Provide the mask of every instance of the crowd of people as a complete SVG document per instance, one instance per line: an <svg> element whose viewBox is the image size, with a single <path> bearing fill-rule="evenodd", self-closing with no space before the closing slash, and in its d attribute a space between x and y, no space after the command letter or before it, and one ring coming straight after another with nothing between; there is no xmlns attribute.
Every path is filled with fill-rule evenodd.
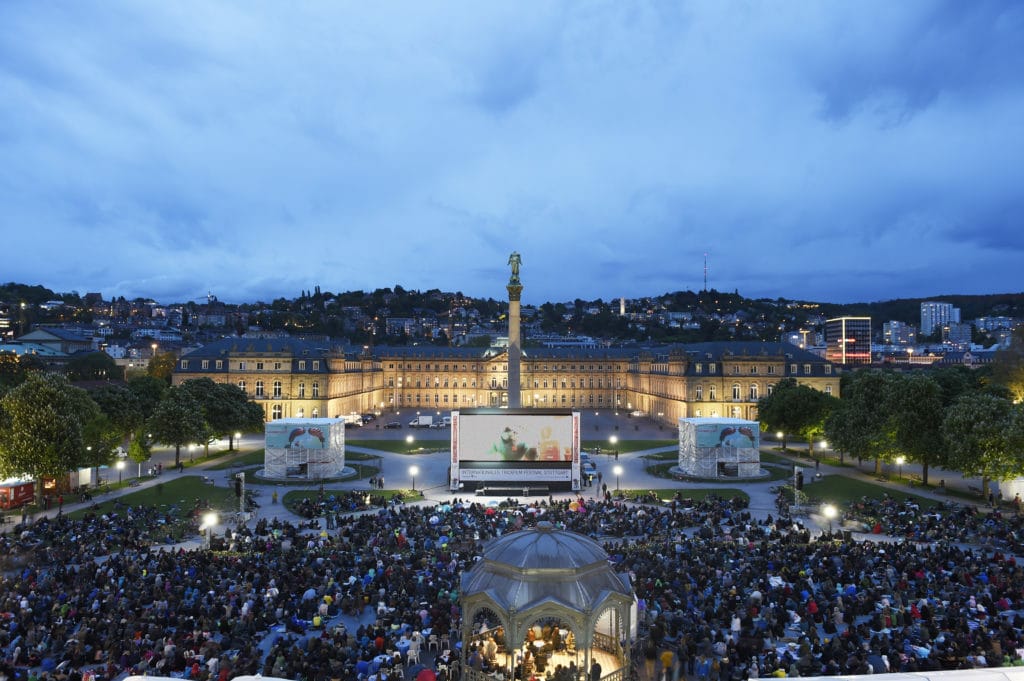
<svg viewBox="0 0 1024 681"><path fill-rule="evenodd" d="M331 527L264 520L229 530L207 550L168 549L156 510L127 507L112 516L73 522L65 516L36 523L29 531L42 547L29 563L7 572L0 583L0 676L79 681L86 675L108 680L126 671L220 681L252 673L315 681L360 677L382 681L396 665L409 662L403 652L413 638L431 635L457 640L461 625L459 578L489 539L545 520L600 540L619 571L628 575L638 598L642 637L634 654L647 681L662 673L705 681L759 677L927 670L1020 664L1024 572L1011 555L963 545L957 524L1017 523L1017 518L946 505L946 519L935 526L931 513L885 501L866 500L846 512L879 517L898 541L884 542L870 534L857 538L842 534L817 536L789 518L754 518L740 498L641 504L615 499L548 499L528 505L512 501L496 506L456 499L448 503L366 505L366 492L312 501L304 507L311 518L332 518ZM457 674L456 654L449 652L443 672ZM19 531L0 537L3 547L21 540ZM364 512L340 515L353 502ZM369 614L373 625L352 625Z"/></svg>

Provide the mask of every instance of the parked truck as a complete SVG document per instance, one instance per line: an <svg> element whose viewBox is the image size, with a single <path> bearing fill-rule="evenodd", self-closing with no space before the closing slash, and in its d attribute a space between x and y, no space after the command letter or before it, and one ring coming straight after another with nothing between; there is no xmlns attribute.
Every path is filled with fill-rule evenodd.
<svg viewBox="0 0 1024 681"><path fill-rule="evenodd" d="M429 428L433 425L434 417L431 415L419 415L412 419L408 424L410 428Z"/></svg>

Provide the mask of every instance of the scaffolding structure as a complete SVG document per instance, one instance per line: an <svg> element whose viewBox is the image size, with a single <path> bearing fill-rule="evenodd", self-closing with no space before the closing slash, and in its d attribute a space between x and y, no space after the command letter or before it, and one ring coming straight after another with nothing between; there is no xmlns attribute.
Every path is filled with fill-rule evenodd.
<svg viewBox="0 0 1024 681"><path fill-rule="evenodd" d="M265 427L265 456L263 478L319 481L342 476L345 465L345 425L342 419L317 418L313 419L281 419L267 423Z"/></svg>
<svg viewBox="0 0 1024 681"><path fill-rule="evenodd" d="M699 478L755 478L761 475L759 442L760 436L760 424L756 421L728 418L707 417L703 418L679 418L679 448L678 467L684 475Z"/></svg>

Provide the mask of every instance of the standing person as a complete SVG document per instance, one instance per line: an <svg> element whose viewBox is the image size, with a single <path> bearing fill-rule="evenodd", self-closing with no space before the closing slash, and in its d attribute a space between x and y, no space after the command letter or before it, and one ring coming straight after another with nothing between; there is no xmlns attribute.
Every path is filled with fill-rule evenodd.
<svg viewBox="0 0 1024 681"><path fill-rule="evenodd" d="M660 653L661 671L661 679L664 681L673 681L673 672L672 672L675 660L675 656L672 650L668 646Z"/></svg>
<svg viewBox="0 0 1024 681"><path fill-rule="evenodd" d="M602 674L602 668L598 661L595 659L592 664L590 670L590 681L600 681Z"/></svg>

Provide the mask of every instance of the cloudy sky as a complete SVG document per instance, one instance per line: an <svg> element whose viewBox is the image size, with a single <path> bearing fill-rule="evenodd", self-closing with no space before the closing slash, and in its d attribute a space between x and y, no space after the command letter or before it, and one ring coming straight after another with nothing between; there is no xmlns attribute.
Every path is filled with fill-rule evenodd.
<svg viewBox="0 0 1024 681"><path fill-rule="evenodd" d="M4 249L1 280L175 302L213 294L232 303L295 296L303 289L433 288L503 298L510 251L522 253L523 302L644 296L702 287L706 252L710 286L747 295L843 302L1024 290L1024 3L976 0L831 2L630 1L558 2L154 2L6 0L0 4L0 215Z"/></svg>

